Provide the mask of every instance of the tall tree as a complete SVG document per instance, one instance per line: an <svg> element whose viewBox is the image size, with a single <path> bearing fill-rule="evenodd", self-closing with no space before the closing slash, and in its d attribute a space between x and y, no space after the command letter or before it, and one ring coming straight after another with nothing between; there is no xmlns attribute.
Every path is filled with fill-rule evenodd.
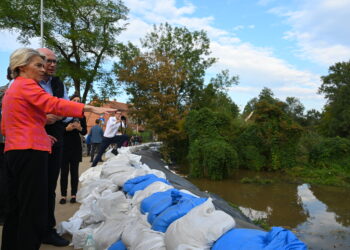
<svg viewBox="0 0 350 250"><path fill-rule="evenodd" d="M190 31L184 27L172 27L170 24L166 23L158 26L155 25L152 31L141 40L142 51L155 53L167 57L173 64L180 65L186 72L185 78L181 82L177 98L179 105L186 105L191 103L193 97L197 91L203 89L204 78L205 72L217 59L210 57L211 50L209 49L210 43L209 39L204 31ZM134 54L133 50L130 54ZM121 62L121 65L125 62Z"/></svg>
<svg viewBox="0 0 350 250"><path fill-rule="evenodd" d="M54 50L60 59L58 73L66 82L74 86L75 93L82 93L82 101L85 102L89 93L95 96L97 89L103 90L100 95L105 98L116 94L116 84L112 81L111 73L101 67L106 59L114 57L116 55L118 48L117 36L125 29L128 10L121 0L52 0L45 1L44 24L44 34L45 46ZM0 3L0 29L8 29L21 32L17 39L24 44L28 44L28 39L36 37L40 37L40 1L22 0L2 0Z"/></svg>
<svg viewBox="0 0 350 250"><path fill-rule="evenodd" d="M192 109L210 108L213 111L221 112L225 112L234 117L238 116L239 111L238 107L227 94L227 88L237 84L239 80L238 76L230 76L228 70L224 70L215 76L217 77L212 78L207 86L202 90L197 92L193 99Z"/></svg>
<svg viewBox="0 0 350 250"><path fill-rule="evenodd" d="M130 43L124 46L120 51L119 56L120 60L114 66L115 72L118 77L118 81L124 83L128 95L132 104L131 110L140 120L145 122L148 127L156 132L163 141L168 149L168 153L172 153L175 143L180 137L181 125L187 112L192 104L193 98L197 92L203 90L205 70L215 62L215 58L210 58L209 39L204 31L190 31L184 27L173 27L166 23L158 26L154 26L154 29L141 40L141 48L138 48L134 45Z"/></svg>
<svg viewBox="0 0 350 250"><path fill-rule="evenodd" d="M292 97L287 97L286 100L286 105L287 103L286 110L287 114L289 114L294 120L300 124L303 124L305 120L304 113L305 108L298 98Z"/></svg>
<svg viewBox="0 0 350 250"><path fill-rule="evenodd" d="M333 136L350 137L350 98L349 100L350 92L350 61L348 62L339 62L334 65L330 66L329 71L329 75L321 77L322 81L321 87L319 89L319 93L325 94L325 96L328 102L326 104L324 113L322 117L321 124L321 128L324 133L329 136Z"/></svg>

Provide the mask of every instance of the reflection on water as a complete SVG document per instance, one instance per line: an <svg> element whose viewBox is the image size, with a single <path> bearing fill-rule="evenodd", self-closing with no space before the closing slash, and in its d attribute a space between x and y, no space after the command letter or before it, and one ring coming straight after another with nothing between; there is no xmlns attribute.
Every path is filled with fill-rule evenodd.
<svg viewBox="0 0 350 250"><path fill-rule="evenodd" d="M226 200L238 206L245 215L252 219L266 218L269 224L275 226L282 226L293 230L301 240L308 244L310 249L350 249L350 194L349 189L331 187L311 187L307 184L299 185L282 183L269 185L241 184L239 181L243 175L247 177L248 172L245 172L233 179L215 182L214 181L199 179L189 180L202 189L219 195Z"/></svg>
<svg viewBox="0 0 350 250"><path fill-rule="evenodd" d="M299 233L299 238L307 242L316 249L331 249L335 248L340 249L350 249L350 228L343 225L337 222L336 218L342 217L333 212L330 212L326 204L318 200L307 184L304 184L297 187L298 196L301 198L304 208L310 216L308 217L307 221L301 224L296 228Z"/></svg>

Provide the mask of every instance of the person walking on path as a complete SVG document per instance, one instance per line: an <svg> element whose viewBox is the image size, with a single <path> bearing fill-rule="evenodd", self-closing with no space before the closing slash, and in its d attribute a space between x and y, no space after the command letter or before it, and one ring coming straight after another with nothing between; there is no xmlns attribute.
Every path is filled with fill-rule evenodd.
<svg viewBox="0 0 350 250"><path fill-rule="evenodd" d="M95 123L96 125L92 127L89 133L91 145L91 150L90 155L91 153L91 158L90 162L94 162L93 161L95 154L95 150L96 152L99 148L101 144L103 137L103 131L99 124L100 124L100 119L96 119Z"/></svg>
<svg viewBox="0 0 350 250"><path fill-rule="evenodd" d="M75 204L78 186L79 178L79 164L82 160L82 141L80 135L86 135L87 131L86 119L85 116L82 118L72 118L69 122L65 124L64 142L63 153L63 163L61 167L60 184L61 191L61 195L60 204L66 204L67 196L68 176L70 172L71 188L71 197L70 202ZM80 103L80 97L77 95L73 95L69 100Z"/></svg>
<svg viewBox="0 0 350 250"><path fill-rule="evenodd" d="M93 161L92 166L90 167L95 167L97 164L102 158L102 156L109 145L113 143L117 143L117 148L120 148L124 143L124 142L129 140L129 138L126 134L117 135L119 128L126 128L126 124L122 121L120 112L116 112L114 116L112 116L108 119L106 127L102 141L97 155Z"/></svg>
<svg viewBox="0 0 350 250"><path fill-rule="evenodd" d="M13 82L6 92L2 104L2 116L1 127L2 133L5 137L5 168L10 200L8 205L11 209L6 216L2 234L2 250L39 249L47 227L48 217L48 157L52 149L52 144L56 142L56 138L47 134L44 127L47 120L46 114L53 114L59 116L83 117L83 111L101 113L114 110L103 108L99 108L54 97L43 90L38 83L43 79L45 73L44 64L44 57L38 51L27 48L15 50L11 55L10 62Z"/></svg>

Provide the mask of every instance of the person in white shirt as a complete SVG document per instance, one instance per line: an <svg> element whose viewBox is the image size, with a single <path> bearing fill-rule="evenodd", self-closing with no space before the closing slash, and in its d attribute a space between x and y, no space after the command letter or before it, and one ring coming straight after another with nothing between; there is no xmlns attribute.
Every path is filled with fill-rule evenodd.
<svg viewBox="0 0 350 250"><path fill-rule="evenodd" d="M126 129L126 119L123 115L122 117L120 112L116 112L115 115L110 117L107 122L106 127L100 147L98 153L94 159L94 160L91 167L95 167L100 160L101 162L102 156L110 144L115 143L117 144L117 148L120 148L125 142L129 140L129 137L125 134L118 134L118 131L120 127Z"/></svg>

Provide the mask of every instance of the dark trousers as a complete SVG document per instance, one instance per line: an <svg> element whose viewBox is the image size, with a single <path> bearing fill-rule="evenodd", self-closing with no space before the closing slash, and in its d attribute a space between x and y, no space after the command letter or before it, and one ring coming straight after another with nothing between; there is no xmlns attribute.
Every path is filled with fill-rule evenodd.
<svg viewBox="0 0 350 250"><path fill-rule="evenodd" d="M91 162L93 161L95 153L95 151L97 152L101 144L102 143L92 143L91 146Z"/></svg>
<svg viewBox="0 0 350 250"><path fill-rule="evenodd" d="M79 179L79 161L75 161L69 160L64 159L61 168L60 184L61 190L61 196L67 197L68 176L70 172L71 188L71 196L75 196L77 192Z"/></svg>
<svg viewBox="0 0 350 250"><path fill-rule="evenodd" d="M92 164L92 166L96 166L97 164L101 159L103 154L110 144L116 143L118 148L120 148L123 144L124 142L129 140L129 137L126 135L117 135L111 138L105 137L103 137L103 138L97 155L94 160Z"/></svg>
<svg viewBox="0 0 350 250"><path fill-rule="evenodd" d="M91 143L89 144L87 144L87 156L90 156L91 151L91 147L92 147Z"/></svg>
<svg viewBox="0 0 350 250"><path fill-rule="evenodd" d="M2 240L2 250L20 250L18 249L35 250L40 248L41 241L47 227L48 191L47 164L48 152L35 150L12 150L5 153L6 169L6 176L8 179L9 201L10 210L7 215L3 229Z"/></svg>
<svg viewBox="0 0 350 250"><path fill-rule="evenodd" d="M6 179L5 174L5 168L4 151L3 153L4 147L4 143L0 143L0 223L1 225L4 221L8 201L7 200L8 195Z"/></svg>
<svg viewBox="0 0 350 250"><path fill-rule="evenodd" d="M52 148L52 152L49 156L48 161L48 223L47 234L51 233L54 228L56 224L55 216L54 214L55 210L56 196L55 190L56 190L58 178L60 170L62 163L63 147L58 145L53 147Z"/></svg>

